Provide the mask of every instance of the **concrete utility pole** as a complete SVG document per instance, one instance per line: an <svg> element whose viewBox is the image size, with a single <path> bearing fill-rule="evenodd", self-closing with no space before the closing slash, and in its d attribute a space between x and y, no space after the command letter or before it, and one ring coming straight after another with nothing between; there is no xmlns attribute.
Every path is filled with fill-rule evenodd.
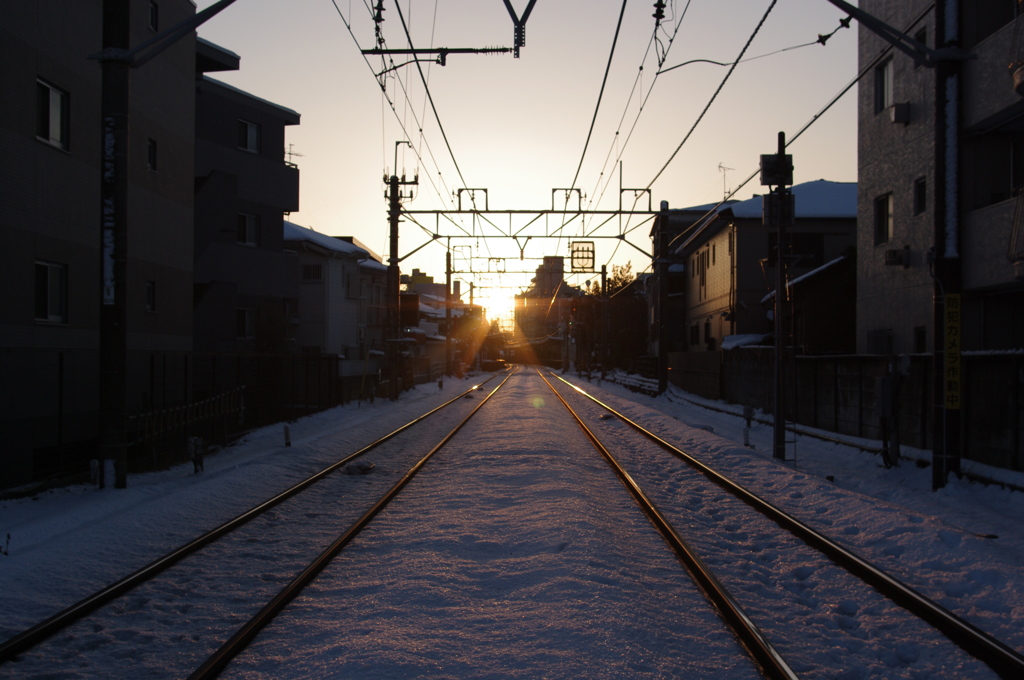
<svg viewBox="0 0 1024 680"><path fill-rule="evenodd" d="M451 346L452 324L452 263L450 245L450 240L446 253L446 279L445 302L446 331L445 334L445 375L450 377L452 374L452 359Z"/></svg>
<svg viewBox="0 0 1024 680"><path fill-rule="evenodd" d="M776 460L786 460L785 438L785 413L784 366L785 336L784 313L787 295L786 284L786 259L785 250L786 229L795 216L795 207L792 194L787 187L793 183L793 169L792 156L785 154L785 132L778 132L778 149L776 155L761 155L761 186L776 186L771 192L763 197L763 221L766 226L775 226L777 235L776 252L776 282L774 306L775 361L773 456Z"/></svg>
<svg viewBox="0 0 1024 680"><path fill-rule="evenodd" d="M399 368L400 348L400 341L402 337L400 312L399 227L401 212L401 186L418 185L418 176L412 181L406 181L404 175L400 180L397 174L392 174L388 180L389 188L389 224L390 228L389 241L390 248L387 275L388 319L387 327L388 335L386 342L389 373L389 398L394 401L400 394L399 384L401 376ZM412 144L406 140L395 141L395 173L397 172L397 151L400 144Z"/></svg>
<svg viewBox="0 0 1024 680"><path fill-rule="evenodd" d="M193 33L197 27L235 1L224 0L161 33L133 49L129 49L132 0L104 0L102 19L102 52L89 57L101 61L101 159L101 282L99 406L100 454L103 465L100 485L105 487L106 479L112 470L115 488L127 488L127 382L128 330L127 326L128 192L130 121L130 73L184 37Z"/></svg>
<svg viewBox="0 0 1024 680"><path fill-rule="evenodd" d="M661 210L658 216L659 226L657 234L657 243L654 268L657 288L657 300L656 307L658 342L657 361L658 393L662 394L667 390L668 382L668 350L669 340L668 317L668 285L669 257L669 206L668 201L662 201L660 205Z"/></svg>

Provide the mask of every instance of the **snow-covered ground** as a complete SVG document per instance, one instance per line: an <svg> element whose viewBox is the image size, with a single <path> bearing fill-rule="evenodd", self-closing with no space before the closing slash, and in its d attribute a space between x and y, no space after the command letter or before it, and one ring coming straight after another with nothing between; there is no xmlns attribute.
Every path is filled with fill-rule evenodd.
<svg viewBox="0 0 1024 680"><path fill-rule="evenodd" d="M679 577L681 570L642 518L617 525L628 502L570 422L541 419L544 384L524 376L513 381L452 444L324 574L313 589L318 598L301 598L273 625L229 668L228 677L750 677L750 665L732 656L732 640ZM1019 651L1024 649L1024 494L954 480L939 493L930 492L930 471L909 463L887 471L874 455L800 436L794 464L770 460L771 427L754 424L751 449L743 447L742 420L679 400L643 397L609 384L583 384L589 391L885 569ZM0 640L7 638L371 441L473 383L449 380L444 390L422 385L396 403L341 407L292 423L292 448L284 448L281 426L264 428L206 460L206 472L193 476L190 465L130 478L128 490L57 489L29 498L0 502L0 536L11 533L9 555L0 555ZM0 667L0 677L182 677L224 640L220 627L240 624L261 605L255 600L216 623L217 611L246 598L245 569L272 594L291 576L274 569L291 557L289 548L264 548L255 539L245 565L228 559L205 566L202 578L180 578L157 592L134 594L120 610L138 609L139 616L111 625L88 620L61 634L61 642ZM906 637L894 646L878 639L879 604L822 600L815 583L831 579L823 568L801 566L795 554L789 580L766 576L762 563L732 569L729 585L754 596L774 585L795 593L807 618L787 621L793 631L807 630L806 647L833 647L822 654L791 642L802 677L993 677L977 662L935 657L934 644L908 629L889 633ZM703 516L724 512L716 494L702 497L680 486L677 461L652 456L634 461L661 485L660 496ZM358 495L373 478L341 476L323 485L303 516L324 515L329 499ZM788 556L759 538L761 531L730 525L718 542ZM603 436L626 442L623 424L607 421ZM1024 475L981 469L1022 486ZM721 547L715 568L729 567L731 548ZM231 589L212 585L234 578L239 584Z"/></svg>

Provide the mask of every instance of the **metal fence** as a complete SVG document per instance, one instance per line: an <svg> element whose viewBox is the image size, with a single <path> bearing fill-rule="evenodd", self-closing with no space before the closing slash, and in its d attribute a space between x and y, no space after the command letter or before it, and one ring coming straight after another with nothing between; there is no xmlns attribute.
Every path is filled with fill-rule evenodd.
<svg viewBox="0 0 1024 680"><path fill-rule="evenodd" d="M212 444L225 444L243 432L272 423L284 421L372 395L376 387L376 376L341 376L338 358L294 355L208 354L185 352L131 352L128 357L128 420L125 440L129 442L129 471L157 469L185 459L187 437L201 436ZM99 358L97 350L7 349L0 351L0 469L0 488L86 477L90 461L99 455Z"/></svg>
<svg viewBox="0 0 1024 680"><path fill-rule="evenodd" d="M785 392L787 418L792 422L841 434L876 440L883 439L881 416L882 390L890 388L885 378L893 380L894 409L892 421L901 444L923 449L931 449L933 432L932 355L912 355L903 359L902 370L892 377L889 365L893 358L882 356L855 355L847 356L795 356L786 361ZM1024 431L1024 353L965 353L963 357L964 384L962 417L962 457L1001 468L1024 471L1021 436ZM752 406L767 412L773 411L774 355L773 348L740 348L727 351L673 354L670 358L670 379L673 384L699 396Z"/></svg>

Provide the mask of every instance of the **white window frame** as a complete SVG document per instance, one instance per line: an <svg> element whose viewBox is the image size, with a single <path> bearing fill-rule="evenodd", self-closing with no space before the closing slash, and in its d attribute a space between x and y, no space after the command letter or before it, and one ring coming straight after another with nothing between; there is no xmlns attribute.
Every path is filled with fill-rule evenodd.
<svg viewBox="0 0 1024 680"><path fill-rule="evenodd" d="M69 150L69 129L70 125L69 104L69 96L67 92L44 80L37 78L37 128L36 132L38 140L65 151Z"/></svg>
<svg viewBox="0 0 1024 680"><path fill-rule="evenodd" d="M236 240L239 244L257 248L260 244L260 216L246 213L237 213Z"/></svg>
<svg viewBox="0 0 1024 680"><path fill-rule="evenodd" d="M258 154L261 152L261 126L257 123L242 119L238 119L239 144L239 148L248 152Z"/></svg>
<svg viewBox="0 0 1024 680"><path fill-rule="evenodd" d="M895 103L894 94L894 60L890 58L875 68L875 113L881 113L889 109Z"/></svg>

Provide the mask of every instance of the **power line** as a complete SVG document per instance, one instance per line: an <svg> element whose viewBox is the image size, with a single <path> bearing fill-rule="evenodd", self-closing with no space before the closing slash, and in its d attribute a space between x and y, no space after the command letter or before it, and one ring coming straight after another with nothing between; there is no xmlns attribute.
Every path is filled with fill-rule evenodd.
<svg viewBox="0 0 1024 680"><path fill-rule="evenodd" d="M855 77L835 94L824 107L820 110L792 136L787 136L786 149L790 146L866 75L892 51L893 46L888 46L881 51L866 65L859 72ZM694 227L698 230L703 227L705 221L755 177L760 173L756 170L751 175L728 194L724 199L709 210L694 223L693 227L680 233L669 242L667 248L671 246L683 236L687 236L686 243L695 232ZM931 4L918 18L911 22L904 32L908 31L916 25L935 7Z"/></svg>
<svg viewBox="0 0 1024 680"><path fill-rule="evenodd" d="M616 28L599 94L583 151L574 177L572 182L569 186L571 188L575 187L594 128L608 78L625 12L628 0L623 0Z"/></svg>
<svg viewBox="0 0 1024 680"><path fill-rule="evenodd" d="M661 71L654 73L656 74L639 108L629 131L616 156L615 163L619 163L638 124L640 118L652 93ZM663 54L657 57L660 66L674 43L690 5L690 0L688 1L676 23L668 45ZM600 182L607 167L607 158L610 157L621 132L621 123L625 118L629 103L632 99L632 92L624 110L619 128L616 132L612 143L609 148L609 153L597 181L597 186L600 187ZM592 199L591 204L599 204L611 183L613 178L609 176L597 197L596 201ZM638 72L637 80L638 82L643 71L643 65L650 51L650 42ZM657 33L656 29L652 42Z"/></svg>
<svg viewBox="0 0 1024 680"><path fill-rule="evenodd" d="M772 1L765 13L740 52L736 60L731 66L728 72L691 128L682 141L663 166L645 188L649 189L667 168L697 127L734 71L738 63L742 58L776 4L777 0Z"/></svg>

